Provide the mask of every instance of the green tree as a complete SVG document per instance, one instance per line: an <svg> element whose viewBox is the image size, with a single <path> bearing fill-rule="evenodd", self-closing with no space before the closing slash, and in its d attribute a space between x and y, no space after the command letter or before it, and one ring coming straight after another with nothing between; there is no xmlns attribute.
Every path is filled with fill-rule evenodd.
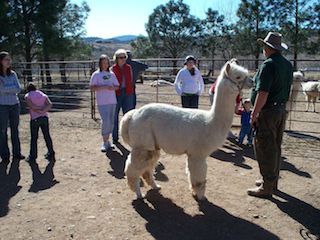
<svg viewBox="0 0 320 240"><path fill-rule="evenodd" d="M39 35L36 29L35 20L38 12L39 6L39 1L33 0L28 1L26 0L10 0L6 2L8 4L6 15L9 16L9 21L7 26L10 30L7 33L8 50L12 55L16 56L23 55L23 60L27 62L26 66L26 70L23 74L27 76L28 81L32 81L32 74L30 62L35 59L38 51L37 48L39 41ZM10 34L14 32L14 35Z"/></svg>
<svg viewBox="0 0 320 240"><path fill-rule="evenodd" d="M195 44L195 38L200 32L200 26L199 22L200 20L191 15L189 6L182 1L184 0L171 0L167 3L159 6L155 8L153 12L149 17L148 23L146 25L146 29L151 43L153 48L154 48L163 56L174 58L180 57L187 51ZM176 68L178 62L174 61L173 63L173 67Z"/></svg>
<svg viewBox="0 0 320 240"><path fill-rule="evenodd" d="M224 22L224 18L225 19L223 15L219 15L219 11L215 11L210 8L209 8L206 13L206 18L200 22L202 22L202 27L203 27L201 36L200 45L200 49L203 56L208 57L212 59L211 73L214 74L214 63L215 65L214 59L218 49L219 51L224 43L221 40L226 26Z"/></svg>
<svg viewBox="0 0 320 240"><path fill-rule="evenodd" d="M238 44L237 48L239 54L248 55L254 54L255 58L255 68L257 69L259 64L260 48L256 40L261 37L265 36L265 31L267 24L267 6L266 1L258 0L242 0L237 11L237 15L239 19L237 23L235 31L236 41Z"/></svg>
<svg viewBox="0 0 320 240"><path fill-rule="evenodd" d="M9 28L10 23L10 19L8 15L10 5L4 0L0 0L0 50L3 50L11 48L11 46L12 42L8 40L13 38L14 31L10 31L10 26Z"/></svg>
<svg viewBox="0 0 320 240"><path fill-rule="evenodd" d="M80 49L84 49L88 52L88 47L83 47L80 42L80 38L83 32L84 22L88 15L89 9L88 5L84 2L80 5L73 4L68 0L4 0L0 0L0 47L7 50L16 57L21 55L26 63L26 73L28 80L32 80L32 75L30 62L35 59L42 60L51 60L51 55L54 59L58 59L64 56L70 55ZM47 71L48 80L50 81L50 73ZM49 65L45 67L49 70Z"/></svg>
<svg viewBox="0 0 320 240"><path fill-rule="evenodd" d="M297 69L297 61L299 53L307 52L306 51L310 42L310 30L308 27L308 19L312 21L312 19L317 15L313 12L314 16L310 16L310 9L312 13L312 9L310 6L311 0L269 0L270 9L268 10L269 14L269 21L271 26L276 29L282 33L290 48L293 55L294 64L294 68ZM272 6L277 9L277 11L272 11Z"/></svg>
<svg viewBox="0 0 320 240"><path fill-rule="evenodd" d="M152 47L152 44L149 38L141 35L142 36L138 36L136 40L131 42L130 45L132 46L133 50L133 55L138 58L147 58L154 57L158 56L158 52Z"/></svg>
<svg viewBox="0 0 320 240"><path fill-rule="evenodd" d="M320 3L314 3L313 5L309 7L308 12L307 20L308 24L309 36L309 42L308 49L307 49L309 54L315 55L319 54L320 48Z"/></svg>

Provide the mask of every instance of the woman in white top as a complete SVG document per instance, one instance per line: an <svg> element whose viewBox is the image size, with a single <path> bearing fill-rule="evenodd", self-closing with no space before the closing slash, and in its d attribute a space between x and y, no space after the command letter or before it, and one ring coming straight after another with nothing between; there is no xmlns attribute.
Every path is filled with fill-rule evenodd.
<svg viewBox="0 0 320 240"><path fill-rule="evenodd" d="M195 65L196 61L195 56L190 55L185 58L184 66L186 66L180 70L177 75L174 83L176 91L181 97L182 107L187 108L198 108L199 97L202 93L204 89L204 84L203 79L200 72Z"/></svg>
<svg viewBox="0 0 320 240"><path fill-rule="evenodd" d="M110 71L110 61L107 55L101 55L99 59L99 69L92 74L90 82L90 90L96 92L96 97L98 108L102 121L101 132L103 139L103 143L101 147L101 152L106 152L111 146L109 139L109 137L113 130L114 124L114 119L117 102L115 91L119 88L119 83L114 73Z"/></svg>

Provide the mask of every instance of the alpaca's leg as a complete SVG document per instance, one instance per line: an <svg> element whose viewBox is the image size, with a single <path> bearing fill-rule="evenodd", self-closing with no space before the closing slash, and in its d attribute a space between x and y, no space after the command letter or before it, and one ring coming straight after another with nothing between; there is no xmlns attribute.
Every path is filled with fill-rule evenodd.
<svg viewBox="0 0 320 240"><path fill-rule="evenodd" d="M131 190L135 192L137 196L137 198L142 198L142 196L140 188L140 182L139 173L132 163L132 157L130 153L127 159L125 168L125 172L127 179L128 184Z"/></svg>
<svg viewBox="0 0 320 240"><path fill-rule="evenodd" d="M316 104L316 96L313 97L313 102L314 112L316 112L315 106Z"/></svg>
<svg viewBox="0 0 320 240"><path fill-rule="evenodd" d="M161 187L160 185L156 184L153 173L158 160L160 156L160 151L158 150L151 152L151 159L148 159L149 163L148 169L144 172L142 176L143 178L146 182L149 185L154 189L160 189Z"/></svg>
<svg viewBox="0 0 320 240"><path fill-rule="evenodd" d="M187 165L187 173L189 177L190 185L191 188L193 192L196 196L198 200L200 200L204 199L205 191L206 179L207 169L206 158L204 157L188 156Z"/></svg>
<svg viewBox="0 0 320 240"><path fill-rule="evenodd" d="M136 193L137 197L138 198L142 198L141 190L140 189L140 177L148 168L148 161L147 161L150 157L149 151L141 149L137 149L133 148L127 160L125 169L125 173L127 177L129 187Z"/></svg>
<svg viewBox="0 0 320 240"><path fill-rule="evenodd" d="M311 99L309 95L308 94L306 98L307 102L307 106L306 113L309 109L309 106Z"/></svg>

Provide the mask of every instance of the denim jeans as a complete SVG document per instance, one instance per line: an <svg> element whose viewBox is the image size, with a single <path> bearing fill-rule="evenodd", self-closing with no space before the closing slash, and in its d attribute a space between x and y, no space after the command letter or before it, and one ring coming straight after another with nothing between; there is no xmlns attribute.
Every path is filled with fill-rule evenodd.
<svg viewBox="0 0 320 240"><path fill-rule="evenodd" d="M49 131L49 124L48 117L40 117L30 121L31 141L29 158L35 160L37 157L37 142L38 138L39 128L41 128L44 138L46 145L48 149L48 154L53 155L54 153L52 141Z"/></svg>
<svg viewBox="0 0 320 240"><path fill-rule="evenodd" d="M186 96L182 95L181 97L182 103L182 107L185 108L198 108L198 106L199 96L195 94L193 95L188 95Z"/></svg>
<svg viewBox="0 0 320 240"><path fill-rule="evenodd" d="M136 88L135 86L134 88L133 101L133 107L135 110L137 102Z"/></svg>
<svg viewBox="0 0 320 240"><path fill-rule="evenodd" d="M241 143L242 144L245 137L246 135L247 137L248 143L251 144L252 144L252 130L250 125L242 125L241 128L239 135L239 143Z"/></svg>
<svg viewBox="0 0 320 240"><path fill-rule="evenodd" d="M2 159L6 159L10 157L10 153L8 145L8 137L7 133L8 125L9 125L11 133L12 148L12 152L14 156L18 156L21 155L21 150L20 146L19 133L18 126L19 126L20 104L17 104L13 105L0 105L0 155Z"/></svg>
<svg viewBox="0 0 320 240"><path fill-rule="evenodd" d="M134 108L134 96L133 94L129 95L126 94L126 92L125 88L122 88L120 94L120 96L117 96L117 103L115 115L114 120L114 126L112 136L114 141L118 141L119 137L119 114L121 108L123 113L123 115Z"/></svg>

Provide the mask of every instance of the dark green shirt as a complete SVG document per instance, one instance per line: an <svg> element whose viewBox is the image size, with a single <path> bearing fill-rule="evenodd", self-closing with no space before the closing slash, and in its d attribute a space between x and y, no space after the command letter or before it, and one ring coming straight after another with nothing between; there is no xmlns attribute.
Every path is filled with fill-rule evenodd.
<svg viewBox="0 0 320 240"><path fill-rule="evenodd" d="M259 68L258 71L254 77L254 86L251 95L251 103L254 105L257 93L260 91L268 92L269 93L267 101L265 106L270 105L274 103L287 103L290 93L291 86L293 79L293 68L291 63L279 53L276 53L268 57Z"/></svg>

